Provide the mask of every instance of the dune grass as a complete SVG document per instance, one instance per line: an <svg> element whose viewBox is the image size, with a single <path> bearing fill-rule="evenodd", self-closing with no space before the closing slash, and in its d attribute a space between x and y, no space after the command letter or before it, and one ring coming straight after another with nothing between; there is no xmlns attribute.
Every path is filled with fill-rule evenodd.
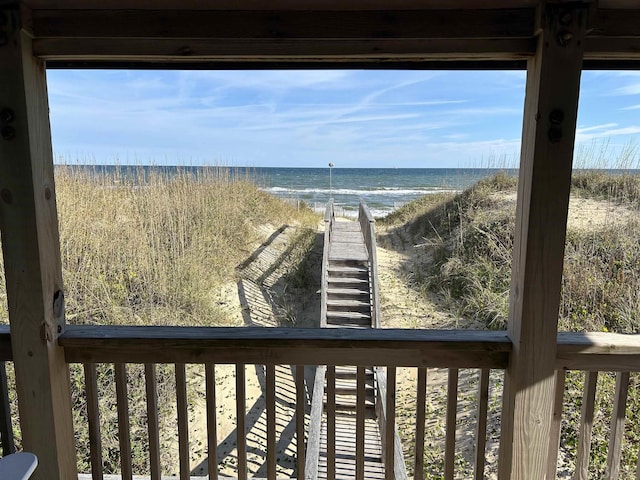
<svg viewBox="0 0 640 480"><path fill-rule="evenodd" d="M300 269L293 264L285 281L290 282L292 291L309 281L305 253L312 242L319 217L309 209L298 209L262 191L253 183L251 173L225 168L203 169L195 175L186 171L172 176L140 170L133 176L120 171L108 176L73 168L57 168L56 185L67 320L68 324L218 326L230 324L226 314L218 306L218 293L222 284L236 281L236 269L264 239L266 232L287 225L299 226L299 239L295 237L291 263L300 262ZM120 465L113 364L98 364L97 369L104 473L119 472ZM134 473L148 473L144 369L142 365L129 365L128 390ZM157 365L162 466L166 474L176 474L175 413L175 385L173 365ZM72 398L79 471L90 472L86 403L82 365L71 365ZM8 323L4 273L0 259L0 323ZM20 440L14 387L10 388L18 445ZM197 376L189 369L189 390L192 395ZM197 460L202 458L204 445L191 449ZM13 377L12 364L8 374Z"/></svg>
<svg viewBox="0 0 640 480"><path fill-rule="evenodd" d="M424 198L379 222L387 225L390 233L400 229L411 243L426 252L421 263L410 265L408 281L418 290L428 290L437 294L442 308L468 320L461 323L477 328L505 329L508 313L511 267L515 222L515 200L517 180L502 173L480 182L464 192L441 199ZM581 170L573 172L572 195L603 207L609 216L588 225L568 225L559 317L559 331L605 331L625 333L640 333L640 246L640 176L622 172L613 174L600 170ZM608 433L616 375L604 371L599 377L590 468L590 476L602 478L606 464ZM580 372L568 372L563 423L561 455L570 462L576 455L584 374ZM638 393L639 376L632 373L628 404L622 478L635 478L635 456L640 440L640 427L637 416L640 404ZM614 220L612 212L622 211L627 214Z"/></svg>

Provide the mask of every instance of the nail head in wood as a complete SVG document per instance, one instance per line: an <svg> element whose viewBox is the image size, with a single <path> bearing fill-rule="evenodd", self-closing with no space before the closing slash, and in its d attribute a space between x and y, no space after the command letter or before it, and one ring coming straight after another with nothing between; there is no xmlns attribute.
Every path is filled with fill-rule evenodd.
<svg viewBox="0 0 640 480"><path fill-rule="evenodd" d="M5 140L10 141L14 139L16 135L15 134L15 130L13 127L9 126L4 126L6 127L3 127L1 132L2 136Z"/></svg>
<svg viewBox="0 0 640 480"><path fill-rule="evenodd" d="M6 124L11 122L15 119L15 115L13 110L9 108L3 108L0 112L0 120L1 122Z"/></svg>
<svg viewBox="0 0 640 480"><path fill-rule="evenodd" d="M12 195L11 191L7 189L3 189L0 193L0 197L4 203L8 204L12 204Z"/></svg>

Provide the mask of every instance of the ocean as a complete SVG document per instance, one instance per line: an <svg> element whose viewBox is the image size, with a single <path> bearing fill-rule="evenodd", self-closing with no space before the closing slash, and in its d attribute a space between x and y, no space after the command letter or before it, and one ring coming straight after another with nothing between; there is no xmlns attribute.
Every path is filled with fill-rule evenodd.
<svg viewBox="0 0 640 480"><path fill-rule="evenodd" d="M328 200L333 197L335 206L340 213L346 216L356 216L360 199L364 199L375 217L379 217L389 213L400 206L421 196L441 192L458 192L472 185L481 179L496 174L500 169L475 168L327 168L252 167L248 168L234 167L144 166L97 166L75 165L69 166L59 165L55 167L82 171L91 175L108 175L120 178L138 179L143 174L159 173L170 177L178 172L185 172L196 175L206 170L228 170L229 175L249 176L266 192L291 201L303 201L319 212L323 211ZM509 169L507 173L517 175L517 170Z"/></svg>

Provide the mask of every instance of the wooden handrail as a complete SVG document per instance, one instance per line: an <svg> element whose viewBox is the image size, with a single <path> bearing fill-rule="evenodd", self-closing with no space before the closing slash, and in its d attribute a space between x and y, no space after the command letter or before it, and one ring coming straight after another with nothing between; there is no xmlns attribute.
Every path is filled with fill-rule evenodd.
<svg viewBox="0 0 640 480"><path fill-rule="evenodd" d="M323 365L329 360L346 365L422 366L428 367L477 368L505 368L512 345L505 332L460 330L340 329L200 327L114 326L70 326L59 338L59 344L64 347L66 360L70 362L189 363L205 363L290 364Z"/></svg>
<svg viewBox="0 0 640 480"><path fill-rule="evenodd" d="M381 328L380 319L380 309L379 284L377 274L377 256L375 230L375 220L365 202L361 200L359 206L359 215L358 219L365 242L365 245L368 253L371 272L371 286L372 308L372 328Z"/></svg>
<svg viewBox="0 0 640 480"><path fill-rule="evenodd" d="M321 306L320 327L326 327L327 301L328 275L328 269L329 247L331 239L331 233L333 228L333 224L335 220L335 216L333 199L330 199L325 210L324 221L325 226L324 237L323 254L321 278Z"/></svg>

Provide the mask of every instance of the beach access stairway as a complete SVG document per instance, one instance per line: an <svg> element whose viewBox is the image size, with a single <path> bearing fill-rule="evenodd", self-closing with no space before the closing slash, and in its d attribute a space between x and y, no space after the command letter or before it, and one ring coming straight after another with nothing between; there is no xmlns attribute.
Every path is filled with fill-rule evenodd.
<svg viewBox="0 0 640 480"><path fill-rule="evenodd" d="M365 478L370 479L385 478L385 460L394 464L392 478L407 478L399 440L396 432L388 439L395 444L386 460L384 428L386 424L384 404L384 369L362 366L327 365L318 367L312 396L311 423L307 452L307 478ZM325 211L325 230L322 275L321 327L335 329L370 329L380 327L380 313L377 279L374 221L365 203L360 203L358 221L336 220L332 200Z"/></svg>

